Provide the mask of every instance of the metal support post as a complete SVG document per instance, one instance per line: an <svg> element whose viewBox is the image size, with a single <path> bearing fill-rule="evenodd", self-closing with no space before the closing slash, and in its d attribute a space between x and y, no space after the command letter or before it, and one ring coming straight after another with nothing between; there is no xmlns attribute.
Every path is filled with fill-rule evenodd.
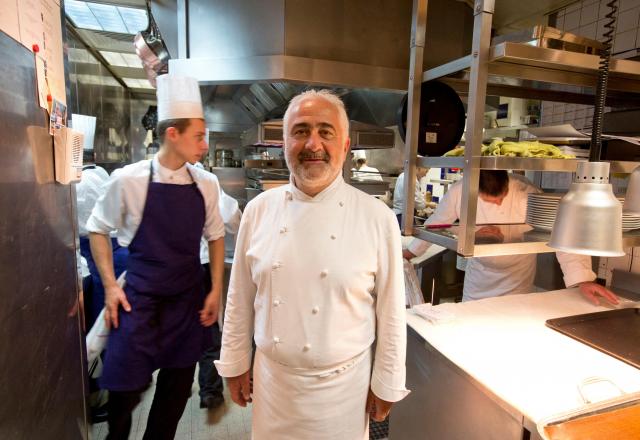
<svg viewBox="0 0 640 440"><path fill-rule="evenodd" d="M476 0L474 12L474 29L472 47L472 59L470 71L469 94L467 112L467 129L465 135L466 142L462 199L461 200L460 233L458 237L458 243L457 252L465 256L472 256L474 250L476 218L479 189L480 161L483 132L483 126L488 74L488 65L491 34L492 17L494 9L494 0Z"/></svg>
<svg viewBox="0 0 640 440"><path fill-rule="evenodd" d="M410 57L410 65L408 87L406 136L404 170L404 205L402 230L404 235L413 235L414 205L414 199L416 179L416 163L418 139L418 131L420 108L421 90L423 70L423 55L425 42L428 0L413 0Z"/></svg>

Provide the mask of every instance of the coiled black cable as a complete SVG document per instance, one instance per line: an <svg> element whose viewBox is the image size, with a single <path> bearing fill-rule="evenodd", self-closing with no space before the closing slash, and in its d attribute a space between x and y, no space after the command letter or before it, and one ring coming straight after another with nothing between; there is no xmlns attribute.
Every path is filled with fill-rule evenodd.
<svg viewBox="0 0 640 440"><path fill-rule="evenodd" d="M606 31L603 35L604 39L603 43L605 47L600 55L600 59L597 84L595 96L595 102L592 126L591 145L589 160L592 162L600 160L602 141L602 128L608 81L612 46L613 37L615 32L616 18L618 7L618 0L611 0L606 5L609 9L608 14L604 17L608 20L604 25Z"/></svg>

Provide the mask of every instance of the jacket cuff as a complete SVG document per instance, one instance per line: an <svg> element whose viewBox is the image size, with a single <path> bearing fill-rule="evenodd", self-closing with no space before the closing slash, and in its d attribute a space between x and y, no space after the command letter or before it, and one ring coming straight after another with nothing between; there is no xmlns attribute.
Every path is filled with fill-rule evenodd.
<svg viewBox="0 0 640 440"><path fill-rule="evenodd" d="M409 244L406 249L416 256L420 256L425 253L431 244L425 241L420 239L414 238Z"/></svg>
<svg viewBox="0 0 640 440"><path fill-rule="evenodd" d="M597 278L595 273L591 270L585 269L580 270L572 271L564 276L564 281L567 288L574 287L580 283L585 282L589 282L593 281Z"/></svg>
<svg viewBox="0 0 640 440"><path fill-rule="evenodd" d="M251 366L251 353L250 353L239 360L232 362L227 362L220 360L213 361L218 372L221 377L235 377L239 376L243 374L249 370Z"/></svg>
<svg viewBox="0 0 640 440"><path fill-rule="evenodd" d="M370 386L373 393L379 398L386 401L391 402L396 402L401 400L411 392L405 388L393 388L387 385L373 373Z"/></svg>

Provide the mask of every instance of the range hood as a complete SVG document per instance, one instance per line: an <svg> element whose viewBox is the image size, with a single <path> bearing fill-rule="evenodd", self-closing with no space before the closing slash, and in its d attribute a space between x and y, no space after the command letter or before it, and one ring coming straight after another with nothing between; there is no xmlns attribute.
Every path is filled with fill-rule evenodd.
<svg viewBox="0 0 640 440"><path fill-rule="evenodd" d="M203 87L215 89L208 100L203 96L208 126L220 131L240 131L268 119L281 118L291 96L309 88L331 88L345 100L349 118L381 127L396 125L396 113L408 82L412 0L383 0L372 3L368 0L323 0L320 8L316 0L191 0L177 3L177 12L174 16L179 57L169 61L169 72L195 76ZM472 10L465 3L448 0L430 0L424 69L467 55L471 48ZM163 28L172 25L168 14L157 20L163 35L170 33ZM243 113L231 121L227 113Z"/></svg>

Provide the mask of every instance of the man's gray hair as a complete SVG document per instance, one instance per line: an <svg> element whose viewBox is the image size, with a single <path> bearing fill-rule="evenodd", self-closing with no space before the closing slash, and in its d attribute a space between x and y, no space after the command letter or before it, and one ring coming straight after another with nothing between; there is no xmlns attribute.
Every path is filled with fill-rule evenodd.
<svg viewBox="0 0 640 440"><path fill-rule="evenodd" d="M339 120L342 127L345 139L349 136L348 132L349 126L349 122L343 101L332 91L328 89L324 89L318 90L312 89L301 93L292 98L283 117L283 133L285 140L288 136L288 121L291 109L297 106L302 100L309 98L314 98L318 97L327 101L334 106L338 114Z"/></svg>

